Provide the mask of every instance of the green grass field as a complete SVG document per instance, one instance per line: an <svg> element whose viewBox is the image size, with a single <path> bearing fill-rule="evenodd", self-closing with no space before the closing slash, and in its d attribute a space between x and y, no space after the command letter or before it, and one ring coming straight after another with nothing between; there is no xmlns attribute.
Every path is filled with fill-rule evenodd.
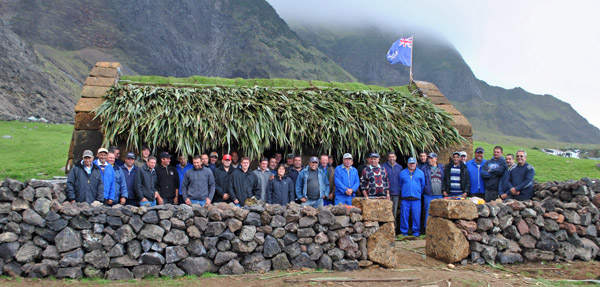
<svg viewBox="0 0 600 287"><path fill-rule="evenodd" d="M32 122L0 121L0 180L9 177L23 181L31 178L42 179L50 179L54 176L64 176L64 171L61 170L65 165L73 130L73 125L63 125L36 123ZM3 138L6 135L11 136L12 139Z"/></svg>

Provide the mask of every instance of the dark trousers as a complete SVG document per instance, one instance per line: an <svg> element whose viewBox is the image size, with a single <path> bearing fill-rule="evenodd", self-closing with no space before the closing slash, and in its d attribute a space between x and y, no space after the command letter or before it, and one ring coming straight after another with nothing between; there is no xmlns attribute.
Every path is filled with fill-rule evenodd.
<svg viewBox="0 0 600 287"><path fill-rule="evenodd" d="M126 199L125 205L135 206L139 206L139 200L137 199L128 199L130 198Z"/></svg>
<svg viewBox="0 0 600 287"><path fill-rule="evenodd" d="M485 198L484 198L486 202L490 202L496 200L498 197L498 190L485 190Z"/></svg>
<svg viewBox="0 0 600 287"><path fill-rule="evenodd" d="M163 204L174 204L174 197L167 198L163 197L162 200L163 198Z"/></svg>

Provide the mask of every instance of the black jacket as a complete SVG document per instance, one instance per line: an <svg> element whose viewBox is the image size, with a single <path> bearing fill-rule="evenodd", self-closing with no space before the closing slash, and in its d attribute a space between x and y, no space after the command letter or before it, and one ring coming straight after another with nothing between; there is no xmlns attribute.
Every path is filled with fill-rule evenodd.
<svg viewBox="0 0 600 287"><path fill-rule="evenodd" d="M153 172L152 173L146 163L145 163L141 169L140 167L136 173L136 179L135 183L137 196L140 201L144 198L150 201L156 200L154 194L156 190L156 184L157 180L156 171Z"/></svg>
<svg viewBox="0 0 600 287"><path fill-rule="evenodd" d="M459 162L460 170L460 182L461 188L463 192L468 194L470 191L470 180L469 173L465 164L461 161ZM450 192L451 183L450 179L451 173L450 168L454 165L452 162L444 166L444 177L442 183L442 191Z"/></svg>
<svg viewBox="0 0 600 287"><path fill-rule="evenodd" d="M265 201L270 204L279 204L284 206L288 203L294 201L295 195L294 189L295 185L290 177L285 175L281 178L278 176L268 182L266 193L266 197Z"/></svg>
<svg viewBox="0 0 600 287"><path fill-rule="evenodd" d="M104 188L102 180L102 175L100 169L96 164L92 164L91 174L88 175L80 161L76 163L69 173L67 183L66 197L68 201L85 202L91 203L95 201L103 202L104 198Z"/></svg>
<svg viewBox="0 0 600 287"><path fill-rule="evenodd" d="M156 186L157 190L162 198L175 198L176 194L175 190L179 188L179 176L177 171L175 167L170 166L164 167L161 165L155 168L156 173L157 177L157 182Z"/></svg>
<svg viewBox="0 0 600 287"><path fill-rule="evenodd" d="M230 176L233 172L234 168L230 166L229 171L225 171L224 167L221 165L214 169L213 173L215 180L215 194L213 198L213 202L229 202L229 200L224 200L223 197L229 190ZM230 197L231 200L231 194Z"/></svg>
<svg viewBox="0 0 600 287"><path fill-rule="evenodd" d="M229 193L232 201L239 200L240 205L245 205L245 200L254 196L258 199L260 199L260 187L258 182L258 178L255 173L249 170L246 172L244 172L240 169L234 169L230 177Z"/></svg>

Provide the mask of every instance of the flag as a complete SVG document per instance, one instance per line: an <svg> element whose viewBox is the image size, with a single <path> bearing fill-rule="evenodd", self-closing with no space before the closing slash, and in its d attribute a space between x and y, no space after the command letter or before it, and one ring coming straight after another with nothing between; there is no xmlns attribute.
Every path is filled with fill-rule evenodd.
<svg viewBox="0 0 600 287"><path fill-rule="evenodd" d="M413 36L405 38L401 38L393 43L387 54L388 61L392 64L400 63L406 66L412 66L412 52Z"/></svg>

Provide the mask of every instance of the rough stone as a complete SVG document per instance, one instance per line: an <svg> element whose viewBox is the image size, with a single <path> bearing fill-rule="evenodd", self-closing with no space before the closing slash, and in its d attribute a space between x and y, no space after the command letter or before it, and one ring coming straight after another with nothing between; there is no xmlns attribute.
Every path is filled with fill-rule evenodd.
<svg viewBox="0 0 600 287"><path fill-rule="evenodd" d="M443 218L435 217L429 217L427 224L426 239L426 255L448 263L458 262L469 256L469 244L465 237L452 221ZM375 262L379 261L374 260L369 255L369 259ZM369 238L369 243L372 238L374 235Z"/></svg>
<svg viewBox="0 0 600 287"><path fill-rule="evenodd" d="M62 231L57 234L55 238L55 244L59 253L66 252L78 248L82 246L82 242L80 234L69 227L65 227Z"/></svg>
<svg viewBox="0 0 600 287"><path fill-rule="evenodd" d="M140 266L135 266L132 270L133 275L134 273L134 277L139 279L150 276L158 277L160 273L161 267L161 265L138 265Z"/></svg>
<svg viewBox="0 0 600 287"><path fill-rule="evenodd" d="M519 253L509 252L498 252L497 257L496 257L499 263L504 264L512 264L520 262L523 262L523 258Z"/></svg>
<svg viewBox="0 0 600 287"><path fill-rule="evenodd" d="M206 255L207 252L201 240L197 239L195 239L190 241L190 242L186 247L191 256L202 256Z"/></svg>
<svg viewBox="0 0 600 287"><path fill-rule="evenodd" d="M298 255L291 260L292 267L296 269L307 268L316 269L317 267L317 263L316 265L315 261L311 260L309 254L303 252Z"/></svg>
<svg viewBox="0 0 600 287"><path fill-rule="evenodd" d="M139 233L137 237L138 239L142 240L146 239L150 239L158 242L162 242L163 237L165 230L159 226L151 224L146 224Z"/></svg>
<svg viewBox="0 0 600 287"><path fill-rule="evenodd" d="M243 221L244 225L248 225L261 226L262 224L261 217L259 213L254 212L250 212Z"/></svg>
<svg viewBox="0 0 600 287"><path fill-rule="evenodd" d="M530 249L532 250L525 251L523 255L526 261L534 262L539 261L552 261L554 258L554 252L549 251L545 251L537 249Z"/></svg>
<svg viewBox="0 0 600 287"><path fill-rule="evenodd" d="M235 238L237 239L235 239L231 241L232 249L233 251L238 252L245 253L249 253L253 251L259 245L254 241L245 242Z"/></svg>
<svg viewBox="0 0 600 287"><path fill-rule="evenodd" d="M12 232L5 232L0 234L0 243L13 242L18 240L19 238L20 237L16 234Z"/></svg>
<svg viewBox="0 0 600 287"><path fill-rule="evenodd" d="M272 231L271 235L276 238L281 238L287 234L287 233L284 228L279 227L281 228L276 228L276 229Z"/></svg>
<svg viewBox="0 0 600 287"><path fill-rule="evenodd" d="M272 266L273 270L288 270L291 266L291 265L285 253L281 253L272 258Z"/></svg>
<svg viewBox="0 0 600 287"><path fill-rule="evenodd" d="M226 228L226 224L223 222L209 222L207 225L206 230L204 231L206 236L217 236L224 232Z"/></svg>
<svg viewBox="0 0 600 287"><path fill-rule="evenodd" d="M134 278L134 274L126 268L112 268L106 272L106 275L107 279L112 280L129 280Z"/></svg>
<svg viewBox="0 0 600 287"><path fill-rule="evenodd" d="M31 209L26 209L23 213L23 221L34 226L38 226L43 227L45 226L45 221L43 217L38 214L38 213Z"/></svg>
<svg viewBox="0 0 600 287"><path fill-rule="evenodd" d="M81 268L82 267L68 267L66 268L58 268L56 275L56 277L60 279L64 278L77 279L82 278L83 274Z"/></svg>
<svg viewBox="0 0 600 287"><path fill-rule="evenodd" d="M369 221L388 222L392 222L394 221L392 209L393 205L392 201L386 200L382 200L363 198L353 198L352 205L357 207L362 210L362 216L363 220Z"/></svg>
<svg viewBox="0 0 600 287"><path fill-rule="evenodd" d="M185 272L179 268L178 268L176 264L166 264L164 268L160 271L160 275L173 278L174 277L179 277L185 275Z"/></svg>
<svg viewBox="0 0 600 287"><path fill-rule="evenodd" d="M108 256L112 258L113 257L119 257L124 255L125 253L125 249L123 245L124 244L119 243L114 245L112 249L109 250Z"/></svg>
<svg viewBox="0 0 600 287"><path fill-rule="evenodd" d="M251 254L246 256L241 263L242 263L242 265L246 271L267 272L271 269L271 260L266 260L261 253L253 253Z"/></svg>
<svg viewBox="0 0 600 287"><path fill-rule="evenodd" d="M429 213L430 216L439 217L450 219L459 219L472 220L478 217L477 207L473 202L466 200L460 200L462 201L453 200L437 199L432 201L430 206ZM365 218L364 213L363 214L363 218Z"/></svg>
<svg viewBox="0 0 600 287"><path fill-rule="evenodd" d="M266 236L265 241L263 247L263 256L267 258L270 258L278 254L282 251L277 240L274 237L270 236Z"/></svg>
<svg viewBox="0 0 600 287"><path fill-rule="evenodd" d="M256 226L252 225L246 225L242 227L242 228L239 236L240 240L247 242L253 240L256 233Z"/></svg>
<svg viewBox="0 0 600 287"><path fill-rule="evenodd" d="M359 265L357 260L350 260L342 259L344 260L334 261L333 264L333 269L339 271L350 271L359 269Z"/></svg>
<svg viewBox="0 0 600 287"><path fill-rule="evenodd" d="M222 265L228 262L233 259L234 259L238 256L237 253L228 251L224 252L219 252L217 253L213 262L217 265Z"/></svg>
<svg viewBox="0 0 600 287"><path fill-rule="evenodd" d="M185 232L180 230L172 230L164 236L163 240L166 243L174 245L185 245L189 243L189 239Z"/></svg>
<svg viewBox="0 0 600 287"><path fill-rule="evenodd" d="M84 261L84 254L82 249L77 249L72 251L64 253L61 254L61 258L59 262L60 267L70 267L83 265Z"/></svg>
<svg viewBox="0 0 600 287"><path fill-rule="evenodd" d="M19 248L15 256L15 259L20 263L26 263L31 262L35 260L40 257L42 253L42 249L37 246L32 242L27 242Z"/></svg>
<svg viewBox="0 0 600 287"><path fill-rule="evenodd" d="M46 198L40 198L36 200L33 206L33 208L36 212L42 216L46 216L50 210L50 208L52 203L50 199Z"/></svg>
<svg viewBox="0 0 600 287"><path fill-rule="evenodd" d="M157 252L147 252L140 255L139 262L141 264L160 265L165 264L165 259L163 255Z"/></svg>
<svg viewBox="0 0 600 287"><path fill-rule="evenodd" d="M91 265L96 268L100 269L108 267L110 262L110 258L108 254L105 252L101 250L95 250L93 251L85 254L84 259L85 262Z"/></svg>
<svg viewBox="0 0 600 287"><path fill-rule="evenodd" d="M240 263L236 260L230 260L227 264L223 265L219 270L219 275L229 275L242 274L244 273L244 269Z"/></svg>

